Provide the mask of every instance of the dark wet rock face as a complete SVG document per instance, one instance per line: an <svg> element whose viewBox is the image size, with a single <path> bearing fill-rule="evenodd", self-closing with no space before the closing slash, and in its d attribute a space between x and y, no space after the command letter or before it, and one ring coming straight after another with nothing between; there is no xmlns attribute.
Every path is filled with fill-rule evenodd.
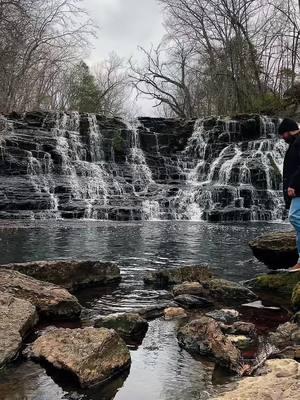
<svg viewBox="0 0 300 400"><path fill-rule="evenodd" d="M34 306L29 302L12 296L12 295L1 292L0 295L0 368L9 362L15 359L22 345L22 340L36 324L38 317L35 306Z"/></svg>
<svg viewBox="0 0 300 400"><path fill-rule="evenodd" d="M216 361L217 363L230 369L236 372L238 371L241 359L240 351L237 348L222 332L218 322L211 318L205 317L200 318L192 321L181 328L178 332L178 340L180 345L188 351L192 353L210 357Z"/></svg>
<svg viewBox="0 0 300 400"><path fill-rule="evenodd" d="M284 142L278 142L276 131L279 120L253 115L237 116L233 118L206 118L199 121L162 118L142 118L130 123L117 118L107 118L97 115L51 112L30 112L20 115L15 113L0 119L0 217L5 219L88 218L122 221L126 220L177 219L193 220L204 219L212 222L229 221L270 220L279 218L282 211L280 187L281 177L280 166L285 150Z"/></svg>
<svg viewBox="0 0 300 400"><path fill-rule="evenodd" d="M15 297L25 300L33 304L41 317L49 319L78 319L81 312L81 307L76 298L69 293L66 289L49 283L40 281L28 276L22 274L16 271L10 271L3 268L0 272L0 292L10 294Z"/></svg>
<svg viewBox="0 0 300 400"><path fill-rule="evenodd" d="M120 270L116 264L108 262L68 260L59 260L55 261L39 261L23 263L0 265L0 268L17 271L26 275L28 275L36 279L52 283L67 288L65 289L73 290L87 286L98 284L99 285L117 282L120 280Z"/></svg>
<svg viewBox="0 0 300 400"><path fill-rule="evenodd" d="M95 327L99 328L102 327L110 329L114 329L121 337L128 338L138 338L142 337L146 334L148 327L148 322L144 319L138 314L134 313L121 313L117 314L113 314L99 318L95 321Z"/></svg>
<svg viewBox="0 0 300 400"><path fill-rule="evenodd" d="M268 267L272 269L288 268L293 266L297 263L298 257L298 253L296 248L296 244L295 231L291 232L277 232L269 234L264 235L259 237L255 240L250 242L249 244L255 256L258 260L262 262Z"/></svg>
<svg viewBox="0 0 300 400"><path fill-rule="evenodd" d="M45 361L57 369L59 369L63 372L69 372L76 376L81 387L86 388L105 381L128 368L131 361L130 354L125 343L115 331L107 329L86 328L84 329L54 329L38 338L31 346L29 353L30 357L36 360Z"/></svg>

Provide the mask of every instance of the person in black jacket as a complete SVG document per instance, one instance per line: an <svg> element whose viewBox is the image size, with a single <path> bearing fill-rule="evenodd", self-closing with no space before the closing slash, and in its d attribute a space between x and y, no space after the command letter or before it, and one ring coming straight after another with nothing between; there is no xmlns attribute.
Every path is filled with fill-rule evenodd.
<svg viewBox="0 0 300 400"><path fill-rule="evenodd" d="M279 134L285 142L289 144L289 146L286 152L283 168L283 192L286 208L289 209L289 219L296 231L297 246L299 257L297 264L289 270L291 271L300 271L300 132L298 124L293 119L284 119L277 130Z"/></svg>

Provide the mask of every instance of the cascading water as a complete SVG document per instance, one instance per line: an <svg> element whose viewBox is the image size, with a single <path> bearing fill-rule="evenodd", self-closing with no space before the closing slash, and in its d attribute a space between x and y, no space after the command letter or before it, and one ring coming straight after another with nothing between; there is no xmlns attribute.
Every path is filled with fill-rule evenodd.
<svg viewBox="0 0 300 400"><path fill-rule="evenodd" d="M266 117L245 116L232 120L228 118L207 118L191 121L157 118L141 118L132 122L90 114L66 113L40 113L14 114L0 120L0 218L77 218L121 220L155 220L162 219L225 221L274 220L280 218L282 210L281 185L281 171L286 145L277 139L275 132L279 120Z"/></svg>

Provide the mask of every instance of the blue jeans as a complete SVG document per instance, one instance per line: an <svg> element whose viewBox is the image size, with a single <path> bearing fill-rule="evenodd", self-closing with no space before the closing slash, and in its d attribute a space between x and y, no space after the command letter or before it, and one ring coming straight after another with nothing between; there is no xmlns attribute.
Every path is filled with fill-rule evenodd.
<svg viewBox="0 0 300 400"><path fill-rule="evenodd" d="M298 263L300 263L300 197L295 197L297 198L293 198L291 204L289 212L289 220L291 224L292 224L296 231L296 242L299 256Z"/></svg>

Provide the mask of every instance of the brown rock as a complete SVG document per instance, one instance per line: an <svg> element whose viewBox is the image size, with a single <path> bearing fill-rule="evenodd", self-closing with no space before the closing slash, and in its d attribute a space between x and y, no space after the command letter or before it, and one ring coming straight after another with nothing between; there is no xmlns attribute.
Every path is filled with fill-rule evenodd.
<svg viewBox="0 0 300 400"><path fill-rule="evenodd" d="M205 316L192 321L181 328L178 332L178 340L180 345L190 352L213 358L217 363L230 369L236 372L240 371L241 353L237 348L222 332L219 323L213 319Z"/></svg>
<svg viewBox="0 0 300 400"><path fill-rule="evenodd" d="M13 360L17 355L21 347L23 338L37 322L38 318L35 307L27 301L14 297L10 294L0 293L0 368L7 363Z"/></svg>
<svg viewBox="0 0 300 400"><path fill-rule="evenodd" d="M184 282L183 284L177 285L173 287L173 292L174 296L185 295L185 294L192 295L201 296L206 295L206 292L203 286L200 282Z"/></svg>
<svg viewBox="0 0 300 400"><path fill-rule="evenodd" d="M239 382L237 389L233 390L218 397L214 400L276 400L274 399L283 400L299 400L300 396L300 364L293 360L286 359L282 360L271 360L266 362L267 374L262 376L246 378Z"/></svg>
<svg viewBox="0 0 300 400"><path fill-rule="evenodd" d="M28 301L34 305L41 316L49 318L68 319L78 318L81 312L81 308L76 297L72 296L66 289L51 284L46 282L42 282L28 276L22 274L16 271L11 271L3 269L0 272L0 291Z"/></svg>
<svg viewBox="0 0 300 400"><path fill-rule="evenodd" d="M63 287L72 290L91 285L99 284L105 284L118 281L120 280L120 270L116 264L109 262L89 261L67 260L58 260L54 261L40 261L32 262L1 265L0 268L4 268L10 270L14 270L39 280L46 281Z"/></svg>
<svg viewBox="0 0 300 400"><path fill-rule="evenodd" d="M89 327L84 329L55 329L38 338L31 346L30 356L34 359L45 361L51 364L56 368L72 373L77 377L81 387L85 388L103 382L129 367L131 359L129 351L125 343L115 331L103 328L98 329Z"/></svg>
<svg viewBox="0 0 300 400"><path fill-rule="evenodd" d="M184 309L180 307L169 307L164 310L164 317L166 320L170 320L178 318L183 318L187 317L187 315Z"/></svg>

